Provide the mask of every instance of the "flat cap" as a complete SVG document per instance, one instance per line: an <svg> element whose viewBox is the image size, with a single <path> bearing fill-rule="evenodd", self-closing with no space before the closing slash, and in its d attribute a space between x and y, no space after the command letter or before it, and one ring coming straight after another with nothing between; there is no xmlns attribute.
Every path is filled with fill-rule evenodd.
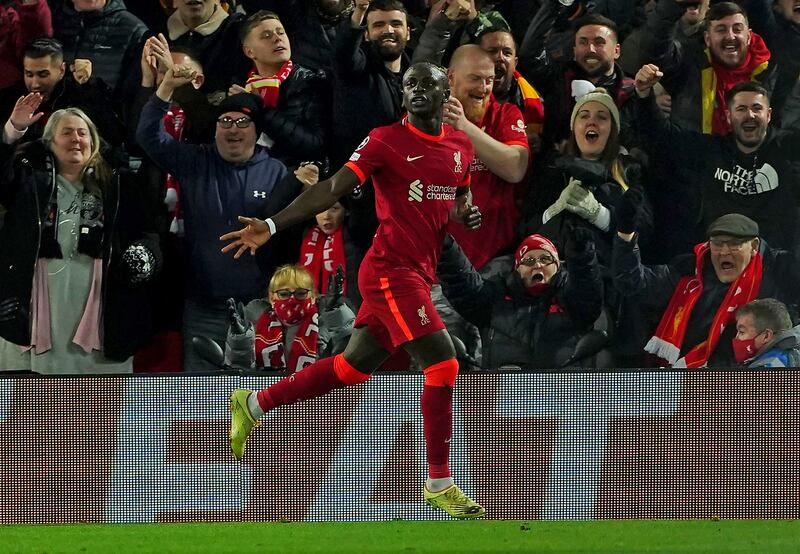
<svg viewBox="0 0 800 554"><path fill-rule="evenodd" d="M720 217L710 224L707 230L707 236L710 237L721 235L726 235L741 238L753 238L759 236L759 228L757 223L751 219L741 214L735 213L731 213Z"/></svg>

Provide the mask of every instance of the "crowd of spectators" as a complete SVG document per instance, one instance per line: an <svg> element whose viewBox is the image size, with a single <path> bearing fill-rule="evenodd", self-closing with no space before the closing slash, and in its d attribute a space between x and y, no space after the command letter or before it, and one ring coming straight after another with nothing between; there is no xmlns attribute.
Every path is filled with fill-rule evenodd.
<svg viewBox="0 0 800 554"><path fill-rule="evenodd" d="M452 160L469 168L474 201L484 220L476 232L451 225L431 296L455 342L462 368L790 366L800 362L800 225L800 4L795 0L606 0L136 0L0 0L0 371L52 373L189 372L258 367L300 371L316 358L340 352L361 301L355 274L378 226L370 181L312 220L286 231L254 255L236 260L220 252L220 236L239 227L238 216L268 218L343 165L372 129L403 118L403 72L416 61L446 66L452 96L444 108L444 122L465 133L475 149L473 160ZM219 345L219 361L199 344ZM408 364L401 355L390 366Z"/></svg>

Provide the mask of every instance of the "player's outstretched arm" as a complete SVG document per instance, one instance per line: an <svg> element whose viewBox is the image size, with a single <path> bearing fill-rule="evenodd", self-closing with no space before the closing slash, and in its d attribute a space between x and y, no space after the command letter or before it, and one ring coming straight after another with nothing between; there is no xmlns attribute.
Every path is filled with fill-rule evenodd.
<svg viewBox="0 0 800 554"><path fill-rule="evenodd" d="M308 219L326 210L335 204L339 198L352 191L360 182L359 178L350 168L343 167L330 178L308 188L290 204L270 219L275 228L271 230L268 222L255 218L239 216L238 220L246 226L241 229L221 236L220 241L231 241L221 249L223 253L235 250L234 258L238 258L248 249L253 256L257 249L268 241L272 235L281 230Z"/></svg>
<svg viewBox="0 0 800 554"><path fill-rule="evenodd" d="M482 216L478 207L472 205L472 195L470 189L465 187L465 192L456 196L456 200L451 212L451 219L458 221L471 230L475 230L479 228L481 224L481 220Z"/></svg>

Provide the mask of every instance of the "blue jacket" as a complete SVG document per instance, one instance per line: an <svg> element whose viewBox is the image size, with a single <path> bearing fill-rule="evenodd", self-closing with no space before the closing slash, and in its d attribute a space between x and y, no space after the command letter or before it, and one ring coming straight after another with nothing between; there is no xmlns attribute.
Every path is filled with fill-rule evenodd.
<svg viewBox="0 0 800 554"><path fill-rule="evenodd" d="M181 183L181 201L184 212L187 254L190 261L189 296L198 299L251 299L263 296L269 274L262 256L244 256L236 261L231 254L221 253L220 235L241 228L236 216L243 215L264 219L275 213L273 197L282 194L277 185L288 175L285 166L260 149L246 163L236 164L223 160L214 145L192 145L178 142L165 131L161 121L170 104L154 96L143 107L137 131L137 140L143 149L161 168L174 176Z"/></svg>
<svg viewBox="0 0 800 554"><path fill-rule="evenodd" d="M778 332L772 342L764 346L760 352L751 360L746 363L748 368L770 368L793 367L800 367L800 324L790 329Z"/></svg>

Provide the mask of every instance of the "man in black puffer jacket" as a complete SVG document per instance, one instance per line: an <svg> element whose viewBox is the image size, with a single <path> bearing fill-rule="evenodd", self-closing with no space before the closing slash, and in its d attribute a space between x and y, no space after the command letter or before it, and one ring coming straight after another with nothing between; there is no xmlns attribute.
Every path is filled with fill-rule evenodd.
<svg viewBox="0 0 800 554"><path fill-rule="evenodd" d="M92 63L93 75L103 80L114 92L116 98L124 99L134 92L140 77L138 59L147 30L146 26L137 18L126 10L123 0L64 0L60 8L54 11L53 17L54 37L63 43L64 59L68 66L76 59L89 59Z"/></svg>
<svg viewBox="0 0 800 554"><path fill-rule="evenodd" d="M566 249L568 269L562 262L554 245L541 235L531 235L522 242L515 252L515 269L485 281L471 264L453 239L448 236L437 272L445 296L462 316L479 328L483 344L481 367L495 369L504 366L515 366L525 369L553 368L561 365L570 357L580 335L589 330L600 315L603 301L603 285L591 236L585 229L576 229Z"/></svg>
<svg viewBox="0 0 800 554"><path fill-rule="evenodd" d="M329 100L325 91L327 82L324 73L308 69L293 62L290 42L282 23L275 13L262 10L249 17L242 26L240 35L244 53L255 65L244 87L233 85L231 93L251 92L261 97L263 102L263 131L259 143L268 147L271 155L290 167L309 160L320 161L324 159L323 151L330 112Z"/></svg>

